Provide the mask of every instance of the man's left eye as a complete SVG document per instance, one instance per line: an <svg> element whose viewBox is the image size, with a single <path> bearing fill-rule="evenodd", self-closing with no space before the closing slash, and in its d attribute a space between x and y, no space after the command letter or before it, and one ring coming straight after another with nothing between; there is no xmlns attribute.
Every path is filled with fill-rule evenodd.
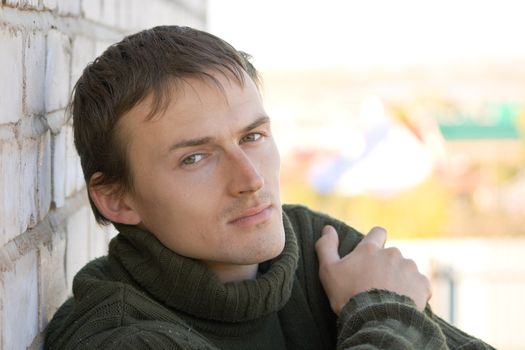
<svg viewBox="0 0 525 350"><path fill-rule="evenodd" d="M259 140L262 136L262 134L260 133L250 133L242 138L241 142L253 142Z"/></svg>

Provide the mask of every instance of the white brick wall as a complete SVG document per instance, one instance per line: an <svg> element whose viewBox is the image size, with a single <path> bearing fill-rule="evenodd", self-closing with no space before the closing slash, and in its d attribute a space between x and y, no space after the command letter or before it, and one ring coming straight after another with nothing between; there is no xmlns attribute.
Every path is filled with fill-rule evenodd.
<svg viewBox="0 0 525 350"><path fill-rule="evenodd" d="M45 44L45 39L43 33L39 32L31 32L26 37L24 41L25 54L24 61L25 74L24 78L26 83L24 86L25 95L25 114L36 114L40 115L44 112L45 72L42 68L45 64L46 49Z"/></svg>
<svg viewBox="0 0 525 350"><path fill-rule="evenodd" d="M11 140L6 140L0 143L0 158L1 162L0 175L0 224L1 222L0 244L2 245L11 239L17 236L20 232L19 227L21 219L20 214L21 210L20 205L20 192L16 182L20 177L20 168L21 163L20 152L17 141L13 139Z"/></svg>
<svg viewBox="0 0 525 350"><path fill-rule="evenodd" d="M79 159L74 148L71 124L65 111L72 88L85 66L109 45L129 33L159 24L175 24L205 27L205 0L152 0L148 2L137 0L0 0L0 339L0 349L38 349L42 347L45 327L57 309L71 293L72 280L77 271L89 260L107 253L107 244L115 232L113 228L102 228L96 224L87 201Z"/></svg>
<svg viewBox="0 0 525 350"><path fill-rule="evenodd" d="M101 17L102 9L102 0L93 0L91 1L82 1L81 4L81 10L83 14L85 19L96 21L100 21Z"/></svg>
<svg viewBox="0 0 525 350"><path fill-rule="evenodd" d="M36 140L29 138L25 140L24 139L21 147L20 176L20 194L19 213L21 224L19 231L24 232L27 228L36 224L38 217L38 196L34 196L37 190L36 183L37 178L34 174L38 174L38 144Z"/></svg>
<svg viewBox="0 0 525 350"><path fill-rule="evenodd" d="M95 44L93 40L87 37L83 36L77 36L73 39L72 48L72 60L71 83L72 88L82 73L87 64L91 62L96 58L95 53Z"/></svg>
<svg viewBox="0 0 525 350"><path fill-rule="evenodd" d="M68 101L70 68L70 47L69 38L62 33L56 30L50 30L47 35L47 48L45 80L45 109L48 111L53 111L65 108Z"/></svg>
<svg viewBox="0 0 525 350"><path fill-rule="evenodd" d="M59 231L53 236L51 241L41 245L39 248L39 267L41 276L53 276L53 278L40 278L39 283L39 290L41 301L39 306L40 314L40 329L43 329L51 319L53 315L58 308L71 292L67 287L66 276L64 272L64 260L66 245L65 232Z"/></svg>
<svg viewBox="0 0 525 350"><path fill-rule="evenodd" d="M3 300L2 319L4 335L3 337L4 349L16 349L25 348L30 345L33 339L39 333L38 324L38 304L37 263L37 251L32 251L19 259L12 270L4 274L2 284L2 294Z"/></svg>
<svg viewBox="0 0 525 350"><path fill-rule="evenodd" d="M50 208L51 202L51 140L50 131L48 130L40 136L38 143L38 169L37 176L38 208L38 219L41 220L46 216Z"/></svg>
<svg viewBox="0 0 525 350"><path fill-rule="evenodd" d="M22 113L22 40L21 32L13 29L7 29L0 27L0 42L2 46L2 50L0 50L0 82L0 88L2 92L0 95L0 124L17 122L20 118ZM12 88L16 86L21 88Z"/></svg>
<svg viewBox="0 0 525 350"><path fill-rule="evenodd" d="M85 262L89 260L89 230L90 226L89 219L89 208L85 206L69 217L67 223L66 236L66 275L67 289L71 290L73 278L78 270L84 266Z"/></svg>
<svg viewBox="0 0 525 350"><path fill-rule="evenodd" d="M53 159L52 168L52 186L53 192L52 197L53 201L58 208L64 206L65 196L65 185L66 163L66 153L65 140L66 134L65 129L64 131L60 131L52 136Z"/></svg>

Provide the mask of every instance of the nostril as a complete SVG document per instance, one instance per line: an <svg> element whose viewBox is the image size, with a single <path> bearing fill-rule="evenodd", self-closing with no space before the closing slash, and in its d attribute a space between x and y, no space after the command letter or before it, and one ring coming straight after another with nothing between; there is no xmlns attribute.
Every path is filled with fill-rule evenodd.
<svg viewBox="0 0 525 350"><path fill-rule="evenodd" d="M236 159L235 158L236 164L230 168L232 179L232 183L234 187L234 191L238 193L255 192L264 187L264 179L256 167L250 159L244 154Z"/></svg>

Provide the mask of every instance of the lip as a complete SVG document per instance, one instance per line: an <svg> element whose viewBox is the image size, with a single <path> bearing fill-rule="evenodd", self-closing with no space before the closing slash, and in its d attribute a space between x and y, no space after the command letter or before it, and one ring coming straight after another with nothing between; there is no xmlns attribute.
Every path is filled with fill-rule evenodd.
<svg viewBox="0 0 525 350"><path fill-rule="evenodd" d="M272 215L272 204L264 203L250 208L242 212L235 218L229 221L228 224L240 226L251 226L255 225L260 224L268 220Z"/></svg>

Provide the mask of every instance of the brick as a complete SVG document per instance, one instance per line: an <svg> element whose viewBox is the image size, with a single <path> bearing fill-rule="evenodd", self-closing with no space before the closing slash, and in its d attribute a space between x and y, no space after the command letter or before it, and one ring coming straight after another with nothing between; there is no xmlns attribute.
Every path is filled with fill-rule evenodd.
<svg viewBox="0 0 525 350"><path fill-rule="evenodd" d="M206 1L202 0L178 0L177 3L178 5L176 9L172 9L173 15L176 20L173 20L173 23L179 23L182 25L188 25L197 28L201 28L205 25L206 7Z"/></svg>
<svg viewBox="0 0 525 350"><path fill-rule="evenodd" d="M73 131L71 127L67 125L66 132L66 162L65 193L66 197L67 197L75 193L77 188L77 174L79 167L79 157L74 146L74 142Z"/></svg>
<svg viewBox="0 0 525 350"><path fill-rule="evenodd" d="M41 220L46 216L49 210L51 202L51 139L50 132L49 130L40 136L38 147L38 173L37 177L38 211L38 218Z"/></svg>
<svg viewBox="0 0 525 350"><path fill-rule="evenodd" d="M133 28L148 28L159 24L160 23L176 23L179 25L186 25L198 28L202 28L204 24L204 20L195 16L194 15L191 10L183 6L178 5L174 2L156 1L146 8L140 1L134 4L133 12L138 12L138 16L133 15Z"/></svg>
<svg viewBox="0 0 525 350"><path fill-rule="evenodd" d="M8 124L6 125L0 125L0 141L11 140L15 139L15 125L13 124Z"/></svg>
<svg viewBox="0 0 525 350"><path fill-rule="evenodd" d="M108 243L112 240L111 239L118 235L118 230L117 232L116 228L112 225L108 226L105 226L104 229L106 231L107 237L107 241Z"/></svg>
<svg viewBox="0 0 525 350"><path fill-rule="evenodd" d="M22 53L23 42L20 32L0 27L0 43L1 43L0 58L0 124L16 122L21 118L22 112L22 89L20 88L23 84Z"/></svg>
<svg viewBox="0 0 525 350"><path fill-rule="evenodd" d="M2 287L3 300L8 301L3 304L2 316L3 330L3 343L1 348L6 349L24 349L30 345L35 337L38 333L38 310L37 257L36 251L31 251L26 255L17 260L13 269L4 273Z"/></svg>
<svg viewBox="0 0 525 350"><path fill-rule="evenodd" d="M65 185L66 163L66 126L63 130L56 134L52 135L51 139L52 145L52 185L52 199L56 207L61 207L64 205L65 197Z"/></svg>
<svg viewBox="0 0 525 350"><path fill-rule="evenodd" d="M67 114L65 109L60 109L53 112L46 114L47 125L48 125L52 132L56 133L60 131L61 129L66 123L68 119L68 114Z"/></svg>
<svg viewBox="0 0 525 350"><path fill-rule="evenodd" d="M51 152L49 131L41 118L31 117L33 118L23 118L19 124L19 130L18 137L21 149L19 189L20 193L19 215L21 224L19 232L24 232L27 228L35 225L39 218L42 218L46 214L50 204L51 190L51 176L50 172L51 164Z"/></svg>
<svg viewBox="0 0 525 350"><path fill-rule="evenodd" d="M66 277L64 269L65 264L66 245L65 232L55 232L51 241L39 248L39 270L40 276L39 280L40 300L40 331L45 328L60 305L65 301L71 290L67 288Z"/></svg>
<svg viewBox="0 0 525 350"><path fill-rule="evenodd" d="M24 78L26 83L25 86L25 114L42 114L44 111L45 89L45 52L46 48L44 36L41 32L34 32L28 34L25 39L24 45L25 49L25 74Z"/></svg>
<svg viewBox="0 0 525 350"><path fill-rule="evenodd" d="M141 4L140 0L127 0L126 5L121 7L121 16L126 17L121 22L125 28L129 29L133 32L137 31L139 27L140 17L141 17L140 4Z"/></svg>
<svg viewBox="0 0 525 350"><path fill-rule="evenodd" d="M96 22L100 22L100 19L102 11L102 0L82 0L81 3L81 13L83 14L84 18L92 20Z"/></svg>
<svg viewBox="0 0 525 350"><path fill-rule="evenodd" d="M43 0L43 2L44 8L52 11L57 9L58 1L56 0Z"/></svg>
<svg viewBox="0 0 525 350"><path fill-rule="evenodd" d="M36 183L38 163L38 144L36 140L32 138L28 138L21 141L20 186L20 202L19 207L21 224L19 232L25 232L27 228L35 225L38 217L36 189Z"/></svg>
<svg viewBox="0 0 525 350"><path fill-rule="evenodd" d="M99 56L114 42L101 40L102 41L97 41L95 44L95 56Z"/></svg>
<svg viewBox="0 0 525 350"><path fill-rule="evenodd" d="M8 140L0 141L0 157L1 161L0 174L0 246L2 246L11 239L19 234L20 222L19 214L20 194L18 183L20 176L20 151L17 140Z"/></svg>
<svg viewBox="0 0 525 350"><path fill-rule="evenodd" d="M87 205L69 217L67 221L67 232L66 255L66 272L67 290L71 290L72 286L72 282L75 275L89 260L89 219L88 215L90 214Z"/></svg>
<svg viewBox="0 0 525 350"><path fill-rule="evenodd" d="M119 27L121 28L125 28L129 30L133 22L131 22L131 17L132 9L130 5L131 0L127 0L125 4L121 4L118 11L117 16L117 22ZM131 31L134 32L136 31Z"/></svg>
<svg viewBox="0 0 525 350"><path fill-rule="evenodd" d="M18 129L18 140L20 147L20 173L19 184L20 200L19 209L20 225L19 232L24 232L27 228L35 225L38 221L39 216L38 209L38 192L37 183L39 168L38 162L39 146L40 139L45 132L47 128L41 118L33 117L30 118L26 117L19 122Z"/></svg>
<svg viewBox="0 0 525 350"><path fill-rule="evenodd" d="M197 17L204 17L206 13L206 0L177 0L178 5L179 4L183 6L182 7L190 11L191 11L191 13Z"/></svg>
<svg viewBox="0 0 525 350"><path fill-rule="evenodd" d="M69 96L70 57L70 47L68 37L56 30L50 30L47 35L47 54L45 82L46 95L45 98L45 108L47 112L51 112L60 109L64 108L67 104Z"/></svg>
<svg viewBox="0 0 525 350"><path fill-rule="evenodd" d="M71 83L72 88L76 83L85 68L89 62L93 61L95 57L95 43L87 37L82 36L78 36L74 38L72 45L72 60Z"/></svg>
<svg viewBox="0 0 525 350"><path fill-rule="evenodd" d="M86 186L85 179L84 181L84 176L80 161L80 157L77 155L76 158L76 169L75 173L76 177L75 180L75 190L78 191L83 191ZM77 154L76 149L74 154Z"/></svg>
<svg viewBox="0 0 525 350"><path fill-rule="evenodd" d="M59 14L66 15L76 15L80 14L80 0L58 0L57 2L57 6Z"/></svg>
<svg viewBox="0 0 525 350"><path fill-rule="evenodd" d="M70 13L76 16L79 16L81 13L81 0L75 0L71 2L70 7Z"/></svg>
<svg viewBox="0 0 525 350"><path fill-rule="evenodd" d="M117 22L120 5L120 1L116 0L104 0L102 4L101 20L105 24L113 27L117 26Z"/></svg>
<svg viewBox="0 0 525 350"><path fill-rule="evenodd" d="M26 8L34 9L38 9L39 7L39 1L37 0L21 0L21 5L22 5Z"/></svg>
<svg viewBox="0 0 525 350"><path fill-rule="evenodd" d="M6 0L6 4L11 6L16 7L20 5L20 1L18 0Z"/></svg>
<svg viewBox="0 0 525 350"><path fill-rule="evenodd" d="M152 26L154 22L161 23L163 22L163 17L169 14L172 14L170 10L166 8L166 3L156 1L155 4L157 6L151 6L145 9L139 1L135 10L139 12L139 16L135 17L136 21L135 25L138 27L148 28ZM158 14L159 18L155 18ZM172 23L177 23L176 21Z"/></svg>

